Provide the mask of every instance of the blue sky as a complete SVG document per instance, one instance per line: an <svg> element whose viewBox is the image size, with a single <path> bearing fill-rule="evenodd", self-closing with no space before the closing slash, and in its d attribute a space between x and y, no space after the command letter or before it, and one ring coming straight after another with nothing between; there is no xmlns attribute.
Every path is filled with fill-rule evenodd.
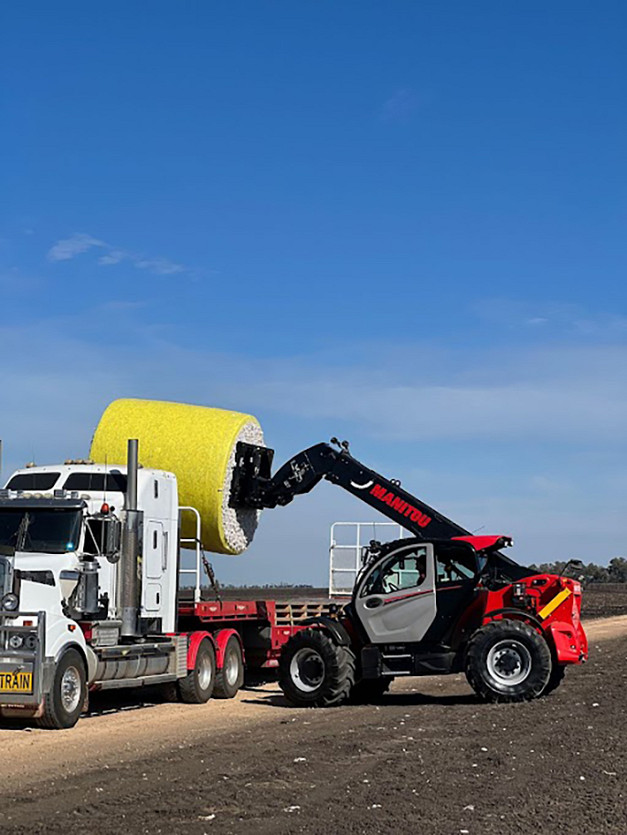
<svg viewBox="0 0 627 835"><path fill-rule="evenodd" d="M472 529L511 533L522 561L572 555L604 561L625 551L627 383L626 196L626 7L618 2L497 3L265 2L38 3L25 1L2 7L2 200L0 239L0 435L4 440L4 473L33 457L41 463L84 454L101 411L115 397L144 395L255 412L280 459L333 434L351 439L354 453ZM339 518L371 519L371 511L326 484L288 508L265 514L252 549L239 559L215 558L224 581L325 582L329 523Z"/></svg>

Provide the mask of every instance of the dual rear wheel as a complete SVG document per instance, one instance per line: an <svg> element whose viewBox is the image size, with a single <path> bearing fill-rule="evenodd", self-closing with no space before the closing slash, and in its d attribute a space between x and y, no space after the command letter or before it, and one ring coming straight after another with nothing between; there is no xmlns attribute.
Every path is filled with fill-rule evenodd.
<svg viewBox="0 0 627 835"><path fill-rule="evenodd" d="M193 669L183 678L179 679L176 685L179 698L184 702L198 704L207 702L212 695L218 698L233 698L241 687L244 680L244 667L242 650L239 640L235 635L231 635L228 640L224 649L222 667L218 670L216 666L216 658L213 644L208 638L204 638L199 644Z"/></svg>

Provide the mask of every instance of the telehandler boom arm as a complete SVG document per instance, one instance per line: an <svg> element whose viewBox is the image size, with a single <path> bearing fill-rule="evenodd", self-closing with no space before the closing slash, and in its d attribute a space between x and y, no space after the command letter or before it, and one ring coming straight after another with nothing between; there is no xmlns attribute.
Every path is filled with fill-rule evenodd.
<svg viewBox="0 0 627 835"><path fill-rule="evenodd" d="M295 455L272 475L271 470L273 450L243 442L237 443L236 464L231 494L230 505L236 507L270 508L289 504L296 496L310 492L323 478L341 487L423 540L462 538L472 540L485 540L480 547L495 549L511 543L508 537L474 537L465 529L402 488L399 481L387 478L364 465L351 455L346 442L340 443L332 439L338 449L326 443L317 444Z"/></svg>

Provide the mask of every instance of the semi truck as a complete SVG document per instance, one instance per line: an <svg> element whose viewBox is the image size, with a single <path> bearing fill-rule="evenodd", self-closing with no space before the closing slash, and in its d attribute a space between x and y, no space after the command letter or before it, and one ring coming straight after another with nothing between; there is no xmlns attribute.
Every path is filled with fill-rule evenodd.
<svg viewBox="0 0 627 835"><path fill-rule="evenodd" d="M179 506L176 474L139 466L137 439L129 439L127 466L111 467L77 459L58 466L34 466L14 472L0 493L0 715L32 717L45 728L72 728L85 708L91 691L159 685L173 698L198 705L213 696L230 699L243 684L245 669L280 668L280 683L292 703L313 706L329 705L382 692L394 677L466 670L472 687L485 699L516 700L544 694L559 684L566 665L583 662L588 651L580 622L581 586L573 579L535 574L502 554L508 536L475 537L400 486L352 458L347 443L319 444L296 455L272 476L272 450L240 442L237 446L236 467L229 501L232 507L269 508L288 503L326 478L406 527L413 537L383 546L374 542L364 553L364 566L347 606L330 601L226 600L203 592L204 553L200 539L201 519L195 507ZM196 537L180 540L180 522L185 513L196 521ZM182 568L181 548L194 550L194 568Z"/></svg>

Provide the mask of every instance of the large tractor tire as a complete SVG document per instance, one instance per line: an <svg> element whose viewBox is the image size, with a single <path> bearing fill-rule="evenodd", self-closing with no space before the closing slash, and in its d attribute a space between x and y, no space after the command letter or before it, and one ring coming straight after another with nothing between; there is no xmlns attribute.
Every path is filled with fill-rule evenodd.
<svg viewBox="0 0 627 835"><path fill-rule="evenodd" d="M374 679L365 679L360 681L355 684L350 693L350 701L354 704L377 704L388 691L393 680L393 677L389 677Z"/></svg>
<svg viewBox="0 0 627 835"><path fill-rule="evenodd" d="M181 701L192 704L202 704L208 701L214 690L216 675L216 664L214 647L208 638L204 638L199 644L193 669L189 671L185 677L178 680L177 685L178 693Z"/></svg>
<svg viewBox="0 0 627 835"><path fill-rule="evenodd" d="M50 729L64 729L71 728L76 724L86 702L87 692L85 663L80 653L74 649L68 649L57 663L51 689L44 697L42 715L37 721L39 727Z"/></svg>
<svg viewBox="0 0 627 835"><path fill-rule="evenodd" d="M234 697L243 684L244 680L244 664L242 651L240 643L238 639L235 635L231 635L227 641L223 657L223 664L216 674L216 680L214 693L214 697L227 699Z"/></svg>
<svg viewBox="0 0 627 835"><path fill-rule="evenodd" d="M339 645L320 629L312 628L302 630L293 635L283 648L279 663L279 683L286 697L293 705L301 707L326 707L335 706L347 701L355 680L355 655L349 647Z"/></svg>
<svg viewBox="0 0 627 835"><path fill-rule="evenodd" d="M549 683L552 669L551 652L544 638L534 629L524 622L505 619L491 622L477 630L469 641L466 656L466 676L471 686L483 700L491 702L519 702L533 699L541 695Z"/></svg>

